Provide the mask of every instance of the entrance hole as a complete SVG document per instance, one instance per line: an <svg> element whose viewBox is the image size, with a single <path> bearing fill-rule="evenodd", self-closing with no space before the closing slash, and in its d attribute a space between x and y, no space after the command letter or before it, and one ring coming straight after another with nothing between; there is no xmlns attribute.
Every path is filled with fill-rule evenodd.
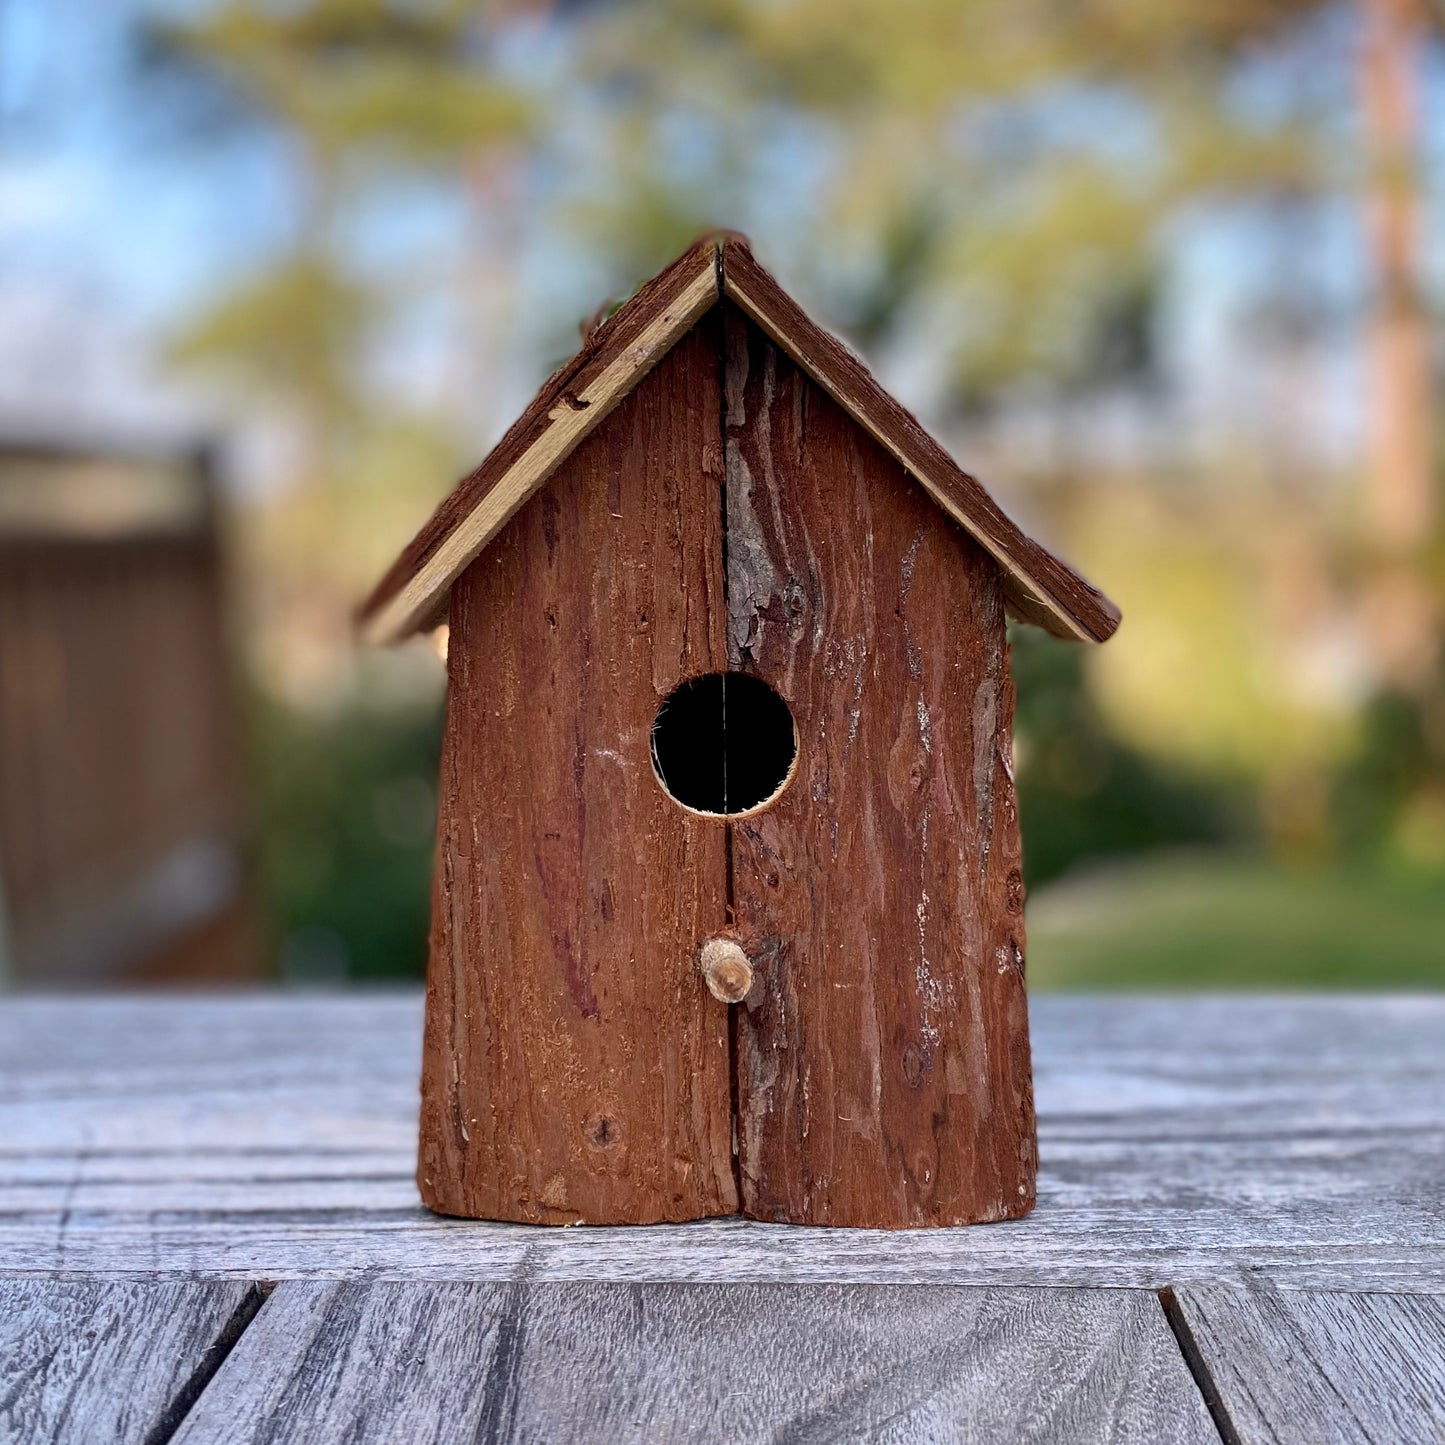
<svg viewBox="0 0 1445 1445"><path fill-rule="evenodd" d="M765 682L743 673L712 673L684 682L662 702L651 729L651 747L654 770L665 791L679 804L698 813L735 818L775 799L787 782L797 755L797 732L787 703Z"/></svg>

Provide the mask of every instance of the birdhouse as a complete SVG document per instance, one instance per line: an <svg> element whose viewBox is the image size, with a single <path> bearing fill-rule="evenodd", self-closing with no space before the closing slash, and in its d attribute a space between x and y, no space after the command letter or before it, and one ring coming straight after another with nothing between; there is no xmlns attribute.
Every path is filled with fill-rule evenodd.
<svg viewBox="0 0 1445 1445"><path fill-rule="evenodd" d="M703 239L597 326L486 458L443 502L363 606L364 633L381 642L448 622L448 680L424 1048L419 1179L423 1201L445 1215L558 1224L675 1221L738 1213L762 1220L889 1228L952 1225L1022 1216L1035 1203L1036 1143L1024 975L1023 878L1011 745L1013 706L1006 615L1085 643L1107 639L1120 615L1105 597L1018 528L840 343L810 320L734 235Z"/></svg>

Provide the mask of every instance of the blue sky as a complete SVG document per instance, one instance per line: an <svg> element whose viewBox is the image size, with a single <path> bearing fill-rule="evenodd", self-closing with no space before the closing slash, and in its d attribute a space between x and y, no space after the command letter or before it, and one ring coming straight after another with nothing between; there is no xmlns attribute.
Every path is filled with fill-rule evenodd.
<svg viewBox="0 0 1445 1445"><path fill-rule="evenodd" d="M8 321L0 338L0 413L38 387L65 392L66 345L112 359L93 363L91 390L136 393L117 410L176 393L161 361L165 339L201 299L257 268L287 243L295 204L294 171L285 140L261 127L187 134L195 119L159 86L138 87L128 43L136 0L0 0L0 304ZM1184 218L1175 229L1162 325L1165 355L1191 406L1216 420L1251 402L1258 339L1250 330L1250 310L1284 268L1306 266L1346 311L1361 292L1357 216L1344 205L1311 220L1303 260L1276 253L1280 237L1251 214L1212 211ZM498 315L498 346L531 359L509 371L502 406L519 403L559 342L561 319L581 315L618 280L568 248L544 202L559 178L544 173L527 179L520 203L527 208L511 240L509 289ZM418 185L357 216L350 241L357 264L402 286L455 263L464 225L453 193ZM816 163L816 138L796 127L751 168L750 191L737 201L760 249L796 286L806 261L789 242ZM451 340L439 292L415 309L397 337L398 372L427 376ZM1324 412L1346 443L1353 432L1359 372L1347 347L1336 346L1320 368L1336 399ZM584 106L561 116L549 164L585 168L590 123ZM560 62L555 37L522 30L515 59L533 73ZM1430 173L1445 171L1439 66L1431 74ZM893 364L891 379L927 410L927 367L915 358ZM507 419L500 414L480 423L491 431ZM1246 82L1268 96L1267 77Z"/></svg>

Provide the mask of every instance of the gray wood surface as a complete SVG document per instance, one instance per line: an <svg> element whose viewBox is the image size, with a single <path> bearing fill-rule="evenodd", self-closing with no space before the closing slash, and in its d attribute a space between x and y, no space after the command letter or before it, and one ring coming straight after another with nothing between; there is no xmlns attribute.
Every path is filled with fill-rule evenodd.
<svg viewBox="0 0 1445 1445"><path fill-rule="evenodd" d="M1445 1301L1437 1297L1381 1294L1289 1292L1192 1287L1176 1291L1171 1307L1182 1326L1180 1336L1229 1439L1248 1445L1416 1445L1445 1441Z"/></svg>
<svg viewBox="0 0 1445 1445"><path fill-rule="evenodd" d="M730 1220L658 1228L549 1230L438 1219L421 1209L414 1185L421 994L0 1000L0 1272L133 1275L168 1272L263 1278L350 1275L508 1280L521 1268L537 1279L792 1280L1144 1286L1265 1279L1293 1287L1445 1292L1445 996L1163 998L1042 996L1031 1002L1040 1127L1040 1206L1027 1220L967 1229L890 1234L789 1228Z"/></svg>
<svg viewBox="0 0 1445 1445"><path fill-rule="evenodd" d="M279 1286L177 1435L177 1445L238 1445L344 1439L355 1445L386 1442L790 1441L965 1442L1135 1442L1212 1445L1218 1438L1155 1295L1141 1291L1009 1290L896 1286L541 1285L523 1281L506 1284L293 1281Z"/></svg>
<svg viewBox="0 0 1445 1445"><path fill-rule="evenodd" d="M33 1442L73 1442L77 1445L140 1445L167 1439L260 1302L260 1288L241 1282L118 1282L0 1279L0 1442L11 1445Z"/></svg>

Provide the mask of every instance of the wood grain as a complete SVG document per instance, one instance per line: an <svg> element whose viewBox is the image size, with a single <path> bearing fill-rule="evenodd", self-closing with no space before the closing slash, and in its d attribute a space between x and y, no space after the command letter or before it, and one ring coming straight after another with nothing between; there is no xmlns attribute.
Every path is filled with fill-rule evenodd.
<svg viewBox="0 0 1445 1445"><path fill-rule="evenodd" d="M261 1303L260 1288L241 1282L114 1282L0 1279L0 1443L43 1442L51 1445L147 1445L169 1435Z"/></svg>
<svg viewBox="0 0 1445 1445"><path fill-rule="evenodd" d="M1005 1228L909 1231L802 1230L729 1218L676 1227L559 1230L442 1219L422 1209L414 1181L422 1007L419 992L0 999L0 1270L31 1275L379 1276L503 1280L523 1266L538 1280L918 1281L999 1285L1159 1285L1202 1282L1445 1293L1445 1000L1438 996L1039 996L1030 1001L1041 1153L1038 1209Z"/></svg>
<svg viewBox="0 0 1445 1445"><path fill-rule="evenodd" d="M705 237L657 275L592 332L577 356L555 373L478 468L458 484L377 585L359 612L364 634L372 642L394 641L441 618L452 583L528 499L718 299L717 242Z"/></svg>
<svg viewBox="0 0 1445 1445"><path fill-rule="evenodd" d="M1105 641L1121 621L1117 607L1076 572L1020 531L974 477L963 471L907 410L881 387L858 358L836 338L814 323L754 258L745 239L730 235L723 244L723 295L740 308L923 486L929 495L987 551L1004 570L1009 603L1019 617L1068 640Z"/></svg>
<svg viewBox="0 0 1445 1445"><path fill-rule="evenodd" d="M993 1291L921 1287L837 1287L536 1284L521 1280L506 1284L282 1283L176 1438L178 1445L344 1439L353 1442L532 1441L822 1441L867 1439L883 1442L1146 1442L1150 1445L1211 1445L1217 1438L1153 1295L1124 1291Z"/></svg>
<svg viewBox="0 0 1445 1445"><path fill-rule="evenodd" d="M423 1093L420 1187L427 1204L448 1214L549 1223L630 1223L726 1214L734 1209L726 1006L711 997L695 964L698 946L726 923L725 828L687 813L666 798L651 769L650 730L659 703L684 677L715 670L724 660L720 519L719 385L716 340L704 329L687 336L576 453L459 581L453 593Z"/></svg>
<svg viewBox="0 0 1445 1445"><path fill-rule="evenodd" d="M737 1020L740 1165L745 1213L779 1221L898 1228L996 1220L1025 1214L1035 1201L1036 1150L1023 973L1023 890L1010 735L1013 707L1001 582L996 563L938 511L897 462L731 305L725 307L729 664L769 682L789 703L800 736L795 778L777 804L732 825L735 926L756 970L753 987Z"/></svg>
<svg viewBox="0 0 1445 1445"><path fill-rule="evenodd" d="M1191 1286L1174 1292L1169 1304L1184 1346L1229 1440L1240 1445L1411 1445L1445 1441L1445 1299L1394 1294L1285 1292Z"/></svg>

